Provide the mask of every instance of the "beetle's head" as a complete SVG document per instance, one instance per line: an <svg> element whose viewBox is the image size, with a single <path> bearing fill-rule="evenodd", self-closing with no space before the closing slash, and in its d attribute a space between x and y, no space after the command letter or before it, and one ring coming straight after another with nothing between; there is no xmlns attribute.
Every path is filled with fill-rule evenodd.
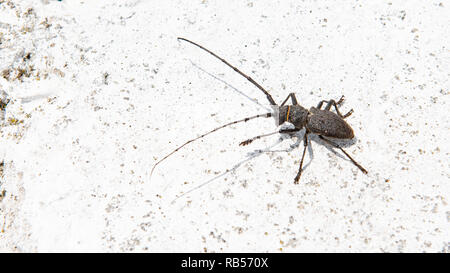
<svg viewBox="0 0 450 273"><path fill-rule="evenodd" d="M288 106L272 106L274 112L273 116L275 120L275 123L277 127L286 122L287 120L287 115L289 108Z"/></svg>

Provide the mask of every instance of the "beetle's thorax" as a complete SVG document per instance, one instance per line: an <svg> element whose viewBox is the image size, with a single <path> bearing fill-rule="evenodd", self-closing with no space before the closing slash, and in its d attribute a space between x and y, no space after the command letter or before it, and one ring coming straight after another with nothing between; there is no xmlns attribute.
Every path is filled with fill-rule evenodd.
<svg viewBox="0 0 450 273"><path fill-rule="evenodd" d="M288 106L283 106L279 107L279 123L280 125L284 123L284 122L288 122L292 124L297 128L301 129L301 128L305 127L306 124L308 119L309 111L305 108L299 105L286 105Z"/></svg>

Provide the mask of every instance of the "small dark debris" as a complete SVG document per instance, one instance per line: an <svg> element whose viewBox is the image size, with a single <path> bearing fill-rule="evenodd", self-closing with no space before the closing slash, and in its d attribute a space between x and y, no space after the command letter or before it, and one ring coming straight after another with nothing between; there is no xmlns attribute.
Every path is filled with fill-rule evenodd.
<svg viewBox="0 0 450 273"><path fill-rule="evenodd" d="M8 98L4 98L6 99L0 99L0 111L4 111L6 107L10 101ZM3 163L1 163L2 165L3 167Z"/></svg>
<svg viewBox="0 0 450 273"><path fill-rule="evenodd" d="M6 69L2 71L2 77L7 80L9 81L11 71L9 70L11 69Z"/></svg>
<svg viewBox="0 0 450 273"><path fill-rule="evenodd" d="M0 193L0 202L3 200L6 195L6 190L2 190Z"/></svg>
<svg viewBox="0 0 450 273"><path fill-rule="evenodd" d="M31 58L31 53L28 53L24 55L23 60L24 61L32 59Z"/></svg>

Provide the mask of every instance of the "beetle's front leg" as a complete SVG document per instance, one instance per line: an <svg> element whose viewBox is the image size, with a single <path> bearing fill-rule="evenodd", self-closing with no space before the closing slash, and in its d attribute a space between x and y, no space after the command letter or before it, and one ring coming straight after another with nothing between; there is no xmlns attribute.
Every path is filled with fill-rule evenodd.
<svg viewBox="0 0 450 273"><path fill-rule="evenodd" d="M292 102L292 105L296 105L298 104L297 100L295 96L295 93L290 93L280 106L281 107L286 103L289 98L291 98Z"/></svg>
<svg viewBox="0 0 450 273"><path fill-rule="evenodd" d="M272 135L279 133L289 133L296 132L302 129L292 128L294 129L282 129L278 131L267 134L261 135L248 139L244 141L239 144L241 146L245 146L249 144L255 140L264 137Z"/></svg>

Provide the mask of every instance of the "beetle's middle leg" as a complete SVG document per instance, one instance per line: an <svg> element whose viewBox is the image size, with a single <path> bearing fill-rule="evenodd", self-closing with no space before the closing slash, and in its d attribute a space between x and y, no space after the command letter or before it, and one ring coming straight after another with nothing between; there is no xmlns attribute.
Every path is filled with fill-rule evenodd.
<svg viewBox="0 0 450 273"><path fill-rule="evenodd" d="M351 115L353 113L353 109L352 109L347 113L344 115L341 114L338 108L338 106L340 106L344 100L344 96L341 96L341 97L338 102L335 102L335 100L331 100L327 101L323 100L320 102L319 103L317 107L319 109L321 109L322 106L325 101L327 104L324 110L329 111L333 105L335 109L338 116L344 119Z"/></svg>
<svg viewBox="0 0 450 273"><path fill-rule="evenodd" d="M298 172L295 178L294 179L294 184L298 184L301 174L303 170L302 171L303 162L305 155L308 144L308 140L307 135L308 135L308 131L305 131L304 138L303 143L304 141L304 148Z"/></svg>

